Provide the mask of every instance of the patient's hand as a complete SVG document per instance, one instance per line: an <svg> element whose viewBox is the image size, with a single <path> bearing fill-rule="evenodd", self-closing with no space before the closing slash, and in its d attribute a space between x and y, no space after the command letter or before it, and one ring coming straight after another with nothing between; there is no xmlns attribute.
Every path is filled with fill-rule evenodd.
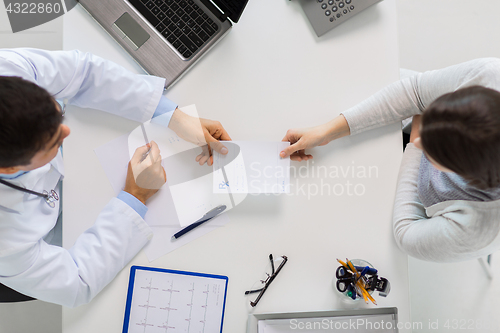
<svg viewBox="0 0 500 333"><path fill-rule="evenodd" d="M299 129L289 129L282 141L288 141L291 145L283 150L279 155L283 158L290 156L290 159L296 161L306 161L313 158L313 156L305 153L305 150L318 146L322 146L327 144L331 141L350 134L350 129L343 115L341 115L327 123L315 127Z"/></svg>

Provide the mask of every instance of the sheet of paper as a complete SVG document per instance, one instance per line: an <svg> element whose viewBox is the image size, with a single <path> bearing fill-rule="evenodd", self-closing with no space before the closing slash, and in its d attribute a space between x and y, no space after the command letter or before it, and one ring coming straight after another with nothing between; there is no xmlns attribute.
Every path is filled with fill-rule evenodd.
<svg viewBox="0 0 500 333"><path fill-rule="evenodd" d="M224 142L228 149L228 154L224 155L214 152L214 158L213 193L289 193L290 189L289 183L290 179L290 158L283 159L279 155L281 151L290 144L287 142L266 142L244 141L234 141L230 142Z"/></svg>
<svg viewBox="0 0 500 333"><path fill-rule="evenodd" d="M147 202L148 210L145 220L155 233L154 239L144 248L148 259L152 261L211 231L228 223L229 219L224 213L172 242L171 237L184 226L192 223L197 220L209 210L222 203L227 203L228 211L232 208L228 194L219 200L212 191L212 168L206 166L199 166L193 159L188 161L182 160L183 153L191 151L195 149L201 152L201 148L195 146L182 140L171 130L156 124L147 123L145 126L149 140L153 140L158 143L167 174L167 183ZM139 126L132 134L126 134L96 149L95 152L116 194L124 188L128 163L136 148L145 144L141 130ZM182 177L192 177L191 173L186 174L191 168L198 170L208 170L207 175L185 182L179 181L177 175L182 173ZM181 109L196 116L195 106ZM177 162L178 156L182 158Z"/></svg>
<svg viewBox="0 0 500 333"><path fill-rule="evenodd" d="M132 293L133 297L128 311L128 333L159 332L221 332L226 290L226 280L204 276L177 274L136 269Z"/></svg>

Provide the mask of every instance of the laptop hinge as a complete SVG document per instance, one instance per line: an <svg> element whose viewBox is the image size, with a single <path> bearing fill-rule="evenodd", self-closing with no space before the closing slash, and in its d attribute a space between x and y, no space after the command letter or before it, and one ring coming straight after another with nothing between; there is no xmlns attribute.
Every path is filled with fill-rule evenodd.
<svg viewBox="0 0 500 333"><path fill-rule="evenodd" d="M228 16L220 11L211 1L207 0L199 0L222 22L224 22L227 18Z"/></svg>

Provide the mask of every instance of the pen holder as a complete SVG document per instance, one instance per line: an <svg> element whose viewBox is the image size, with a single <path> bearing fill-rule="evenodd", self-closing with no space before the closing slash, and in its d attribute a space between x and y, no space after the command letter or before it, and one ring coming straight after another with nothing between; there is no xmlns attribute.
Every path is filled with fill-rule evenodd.
<svg viewBox="0 0 500 333"><path fill-rule="evenodd" d="M339 292L337 288L337 280L338 280L336 276L334 276L333 283L333 289L339 293L340 295L341 293L341 299L347 302L353 302L364 301L363 297L358 295L356 295L356 299L352 299L352 298L349 294L348 296L348 291L343 292ZM367 266L371 268L374 268L370 263L364 260L360 259L353 259L349 261L355 266L360 267L365 267ZM371 295L373 294L373 290L366 291Z"/></svg>

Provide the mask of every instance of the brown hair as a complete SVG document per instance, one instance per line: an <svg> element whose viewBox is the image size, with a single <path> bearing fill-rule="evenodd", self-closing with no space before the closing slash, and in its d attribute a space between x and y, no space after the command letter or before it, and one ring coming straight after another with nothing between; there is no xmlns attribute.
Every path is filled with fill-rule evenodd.
<svg viewBox="0 0 500 333"><path fill-rule="evenodd" d="M422 117L420 134L422 146L426 154L441 165L463 177L470 185L482 189L492 188L500 186L500 92L480 86L475 86L461 89L444 95L435 100L424 112Z"/></svg>
<svg viewBox="0 0 500 333"><path fill-rule="evenodd" d="M8 77L0 76L0 167L10 167L29 164L32 158L38 151L44 147L50 139L57 131L62 121L62 115L56 107L52 96L44 89L31 82L18 77Z"/></svg>

